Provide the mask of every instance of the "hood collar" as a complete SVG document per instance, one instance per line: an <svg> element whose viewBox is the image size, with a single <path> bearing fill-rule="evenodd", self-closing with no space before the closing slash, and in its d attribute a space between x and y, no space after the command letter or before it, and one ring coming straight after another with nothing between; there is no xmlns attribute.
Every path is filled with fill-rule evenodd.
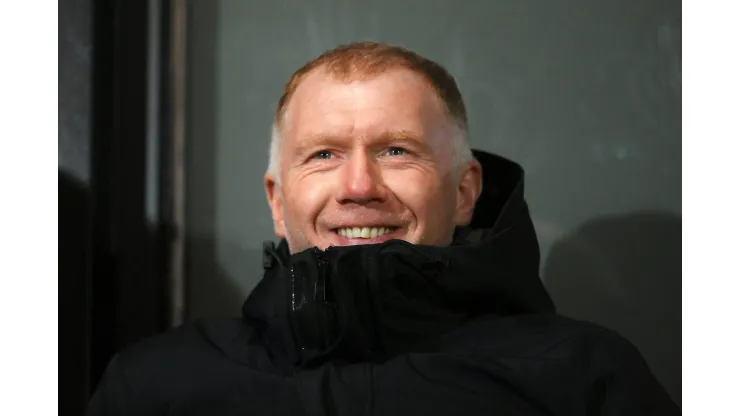
<svg viewBox="0 0 740 416"><path fill-rule="evenodd" d="M291 255L284 240L276 247L271 242L264 245L265 276L248 298L242 309L244 318L258 330L277 364L288 368L296 366L310 367L332 359L347 361L383 360L405 351L433 350L440 335L476 317L493 314L503 316L534 313L554 313L554 306L539 277L539 248L535 232L524 197L524 172L518 164L496 155L476 150L474 154L483 167L483 189L476 206L470 226L456 230L454 242L446 247L414 245L398 239L375 245L312 249Z"/></svg>

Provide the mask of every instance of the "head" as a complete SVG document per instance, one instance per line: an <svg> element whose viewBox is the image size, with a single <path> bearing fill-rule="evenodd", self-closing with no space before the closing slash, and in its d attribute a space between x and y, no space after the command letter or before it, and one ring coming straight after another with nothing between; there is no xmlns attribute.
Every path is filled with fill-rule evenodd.
<svg viewBox="0 0 740 416"><path fill-rule="evenodd" d="M308 248L378 243L392 239L401 239L415 244L444 245L451 243L455 227L469 224L482 186L481 166L472 156L467 137L467 115L461 95L453 78L443 67L408 50L383 44L365 42L346 45L327 52L300 68L290 79L279 102L274 121L269 163L265 184L277 236L286 239L292 254Z"/></svg>

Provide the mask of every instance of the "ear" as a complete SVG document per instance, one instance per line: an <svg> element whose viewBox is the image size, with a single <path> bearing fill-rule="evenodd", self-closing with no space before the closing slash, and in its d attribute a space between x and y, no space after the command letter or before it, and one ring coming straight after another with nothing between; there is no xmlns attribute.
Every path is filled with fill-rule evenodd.
<svg viewBox="0 0 740 416"><path fill-rule="evenodd" d="M268 173L265 177L265 185L268 202L272 214L275 234L280 238L285 238L285 228L283 210L282 191L279 184L274 176Z"/></svg>
<svg viewBox="0 0 740 416"><path fill-rule="evenodd" d="M457 203L454 218L456 226L463 226L468 225L471 221L477 201L482 191L482 167L478 161L474 159L461 169L457 191Z"/></svg>

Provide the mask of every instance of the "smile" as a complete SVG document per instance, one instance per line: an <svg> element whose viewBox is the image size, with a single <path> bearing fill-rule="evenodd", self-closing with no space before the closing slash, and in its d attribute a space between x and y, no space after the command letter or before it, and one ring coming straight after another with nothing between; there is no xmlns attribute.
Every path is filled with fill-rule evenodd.
<svg viewBox="0 0 740 416"><path fill-rule="evenodd" d="M395 231L398 227L346 227L344 228L340 228L333 230L338 234L346 238L359 238L368 239L380 237L391 232Z"/></svg>

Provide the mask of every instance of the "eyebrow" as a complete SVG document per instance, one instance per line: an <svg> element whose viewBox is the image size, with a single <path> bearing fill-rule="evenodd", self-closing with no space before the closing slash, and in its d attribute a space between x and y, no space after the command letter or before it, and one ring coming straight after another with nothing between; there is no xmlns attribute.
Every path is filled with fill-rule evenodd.
<svg viewBox="0 0 740 416"><path fill-rule="evenodd" d="M430 153L431 149L429 143L423 140L421 136L411 131L405 130L388 130L379 136L371 140L387 144L403 144L409 147L413 151Z"/></svg>
<svg viewBox="0 0 740 416"><path fill-rule="evenodd" d="M422 140L418 135L413 132L406 130L388 130L378 137L379 140L390 141L411 141L416 142L421 144Z"/></svg>

